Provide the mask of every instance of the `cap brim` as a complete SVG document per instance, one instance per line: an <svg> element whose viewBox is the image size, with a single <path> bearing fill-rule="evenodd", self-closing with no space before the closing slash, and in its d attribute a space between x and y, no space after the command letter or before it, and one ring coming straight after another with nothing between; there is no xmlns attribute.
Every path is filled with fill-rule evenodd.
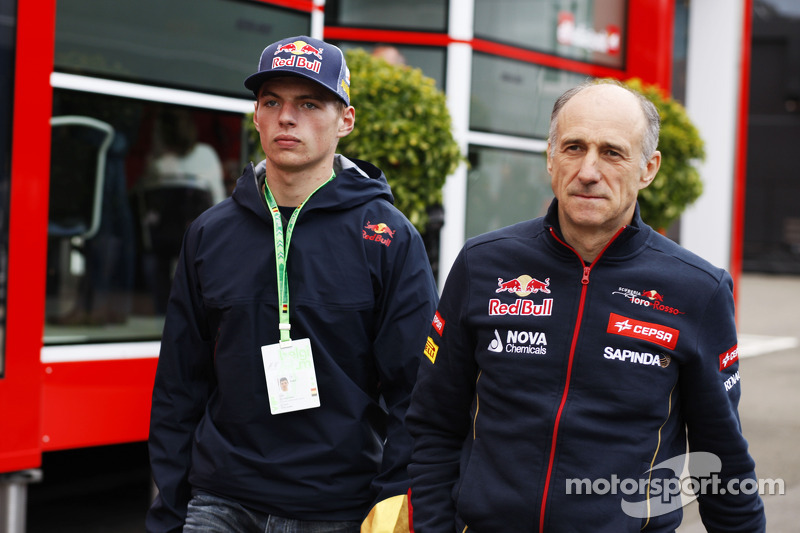
<svg viewBox="0 0 800 533"><path fill-rule="evenodd" d="M248 89L253 92L257 98L258 92L265 81L269 79L281 77L298 77L307 79L315 83L325 89L344 102L349 105L348 102L344 100L340 94L323 84L319 83L319 81L312 77L296 71L280 70L271 70L271 71L255 73L248 77L244 82L244 86Z"/></svg>

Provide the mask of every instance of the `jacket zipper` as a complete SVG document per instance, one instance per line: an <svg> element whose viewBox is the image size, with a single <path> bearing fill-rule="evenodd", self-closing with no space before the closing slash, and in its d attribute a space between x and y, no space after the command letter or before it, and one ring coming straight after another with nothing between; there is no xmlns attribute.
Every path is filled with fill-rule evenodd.
<svg viewBox="0 0 800 533"><path fill-rule="evenodd" d="M574 248L558 237L551 226L550 233L554 239L576 254L581 262L583 269L581 281L582 286L578 312L572 338L568 360L567 373L560 403L556 415L551 442L547 471L540 510L539 523L539 532L544 533L545 514L550 484L553 470L559 425L568 394L570 383L575 351L583 316L585 300L588 287L591 270L608 248L624 230L628 226L623 226L609 241L590 265L587 267L583 259Z"/></svg>

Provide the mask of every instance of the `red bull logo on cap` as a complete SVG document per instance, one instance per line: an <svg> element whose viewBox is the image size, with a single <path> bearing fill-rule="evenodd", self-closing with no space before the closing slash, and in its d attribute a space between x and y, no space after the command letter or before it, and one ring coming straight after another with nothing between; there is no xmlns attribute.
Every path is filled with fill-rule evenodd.
<svg viewBox="0 0 800 533"><path fill-rule="evenodd" d="M274 57L272 63L272 68L289 67L305 68L316 73L320 72L323 49L315 47L301 40L299 40L282 45L277 48L274 54L276 56L283 53L293 54L289 58ZM310 60L304 55L313 55L320 60Z"/></svg>
<svg viewBox="0 0 800 533"><path fill-rule="evenodd" d="M286 52L291 53L296 55L311 54L315 55L318 59L322 60L322 48L317 48L301 40L299 40L282 45L277 48L274 55L278 55L279 53Z"/></svg>

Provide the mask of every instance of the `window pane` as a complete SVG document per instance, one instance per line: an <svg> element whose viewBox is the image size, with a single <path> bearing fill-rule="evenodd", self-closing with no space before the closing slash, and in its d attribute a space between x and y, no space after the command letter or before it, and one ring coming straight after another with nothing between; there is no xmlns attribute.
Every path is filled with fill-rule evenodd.
<svg viewBox="0 0 800 533"><path fill-rule="evenodd" d="M622 53L625 31L626 0L475 0L475 36L587 62L618 68L622 68L624 64Z"/></svg>
<svg viewBox="0 0 800 533"><path fill-rule="evenodd" d="M55 63L57 70L112 78L235 95L247 95L242 81L256 69L260 52L271 42L292 35L307 34L310 30L310 15L273 7L256 2L237 2L221 0L139 0L135 2L110 2L103 0L58 0L57 5Z"/></svg>
<svg viewBox="0 0 800 533"><path fill-rule="evenodd" d="M344 51L356 48L362 48L369 52L383 57L390 62L396 62L420 69L424 75L433 79L440 90L444 90L444 85L446 77L445 67L446 61L446 49L415 46L391 45L364 43L343 42L336 44Z"/></svg>
<svg viewBox="0 0 800 533"><path fill-rule="evenodd" d="M394 0L327 0L325 10L326 24L340 26L360 26L380 28L392 28L437 31L444 32L447 28L447 0L405 0L401 2Z"/></svg>
<svg viewBox="0 0 800 533"><path fill-rule="evenodd" d="M55 89L54 93L45 340L46 344L112 340L152 340L160 337L166 300L185 228L200 212L229 195L244 163L242 156L243 115Z"/></svg>
<svg viewBox="0 0 800 533"><path fill-rule="evenodd" d="M519 61L477 53L473 54L472 86L472 97L470 113L470 128L474 130L532 137L547 138L550 114L554 102L564 91L584 81L587 76L552 69Z"/></svg>
<svg viewBox="0 0 800 533"><path fill-rule="evenodd" d="M553 197L549 176L546 170L546 159L544 154L529 153L483 147L471 146L469 154L471 165L468 175L466 222L466 237L472 237L499 228L543 215Z"/></svg>

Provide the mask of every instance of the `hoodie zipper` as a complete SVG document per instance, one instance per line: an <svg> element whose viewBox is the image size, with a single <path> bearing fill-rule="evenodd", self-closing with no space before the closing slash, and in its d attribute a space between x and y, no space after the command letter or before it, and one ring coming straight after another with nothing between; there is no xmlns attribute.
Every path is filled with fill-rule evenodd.
<svg viewBox="0 0 800 533"><path fill-rule="evenodd" d="M553 238L577 255L583 267L583 272L581 280L582 285L578 312L572 338L568 360L567 373L560 403L557 411L552 436L548 464L539 517L539 532L544 533L545 514L550 484L553 471L559 426L569 391L572 370L576 346L582 322L585 302L591 271L609 247L628 226L623 226L609 241L590 265L587 267L583 259L574 248L558 237L552 226L549 230Z"/></svg>

